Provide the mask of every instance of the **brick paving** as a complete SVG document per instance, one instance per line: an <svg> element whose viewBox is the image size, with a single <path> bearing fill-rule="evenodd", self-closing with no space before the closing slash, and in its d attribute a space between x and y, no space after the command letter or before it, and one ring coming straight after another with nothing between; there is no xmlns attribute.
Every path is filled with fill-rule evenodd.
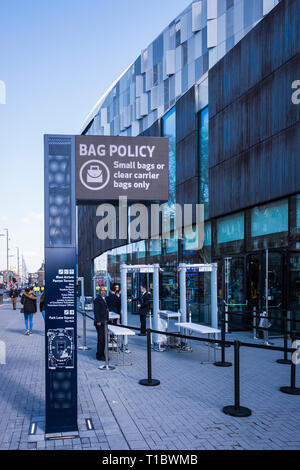
<svg viewBox="0 0 300 470"><path fill-rule="evenodd" d="M79 431L73 439L46 441L44 431L44 326L41 314L37 313L34 319L34 333L31 337L25 336L23 317L18 311L13 311L8 300L0 308L0 340L5 341L7 350L6 365L0 365L0 449L79 449L118 450L139 449L168 450L238 449L299 449L300 396L285 395L278 390L280 386L290 384L290 367L274 362L282 354L277 352L241 348L241 404L252 409L252 417L239 419L224 415L222 411L223 406L233 404L233 368L217 368L211 364L200 364L207 359L207 347L203 344L193 343L193 353L179 353L175 350L162 353L153 352L153 376L161 380L161 386L151 388L139 386L138 381L147 376L145 338L139 337L128 338L132 353L125 358L132 361L132 366L118 367L113 371L99 371L95 357L96 337L92 322L88 321L87 340L92 349L88 351L78 351L79 419ZM29 436L29 429L32 422L38 423L36 435ZM91 418L95 429L89 431L86 426L86 418ZM244 340L250 340L249 334L242 333L235 336ZM226 350L228 359L233 360L231 348ZM132 317L131 324L137 323L137 317ZM81 317L79 316L79 334L81 334ZM281 344L281 340L275 340L275 344Z"/></svg>

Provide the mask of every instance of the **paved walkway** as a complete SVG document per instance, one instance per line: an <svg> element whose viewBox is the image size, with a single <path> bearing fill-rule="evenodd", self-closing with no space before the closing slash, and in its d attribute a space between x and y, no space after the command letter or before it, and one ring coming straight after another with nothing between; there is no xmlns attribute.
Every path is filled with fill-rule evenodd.
<svg viewBox="0 0 300 470"><path fill-rule="evenodd" d="M279 390L280 386L290 384L290 367L276 364L275 360L281 355L276 352L250 349L241 349L241 404L252 409L252 417L239 419L226 416L222 411L223 406L233 404L233 368L217 368L210 364L201 364L207 357L207 347L194 343L193 353L179 353L174 350L162 353L153 352L153 376L161 380L161 386L152 388L143 387L138 384L139 379L146 377L146 338L134 337L129 339L133 366L118 367L112 372L98 370L99 363L95 361L96 338L92 322L88 322L88 343L92 348L89 352L78 351L79 365L78 375L79 383L79 433L75 439L50 441L44 439L44 326L41 314L37 313L34 320L34 334L30 337L24 335L23 315L11 309L10 302L6 301L0 308L0 340L5 341L7 350L6 365L0 365L0 449L173 449L299 449L300 396L283 395ZM37 434L29 437L29 427L32 422L38 422ZM93 420L94 430L88 432L85 421L87 417ZM232 359L232 348L225 353ZM240 334L239 338L248 339L249 335ZM79 334L81 334L81 317L79 317ZM130 323L138 322L135 316Z"/></svg>

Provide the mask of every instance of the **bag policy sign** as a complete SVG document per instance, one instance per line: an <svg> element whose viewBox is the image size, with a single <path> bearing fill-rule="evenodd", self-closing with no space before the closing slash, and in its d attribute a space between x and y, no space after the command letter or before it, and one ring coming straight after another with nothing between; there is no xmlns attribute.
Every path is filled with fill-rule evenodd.
<svg viewBox="0 0 300 470"><path fill-rule="evenodd" d="M106 200L117 200L121 196L127 196L128 200L141 201L159 201L163 202L169 200L168 139L159 137L122 137L100 136L76 136L76 196L77 202L99 201Z"/></svg>

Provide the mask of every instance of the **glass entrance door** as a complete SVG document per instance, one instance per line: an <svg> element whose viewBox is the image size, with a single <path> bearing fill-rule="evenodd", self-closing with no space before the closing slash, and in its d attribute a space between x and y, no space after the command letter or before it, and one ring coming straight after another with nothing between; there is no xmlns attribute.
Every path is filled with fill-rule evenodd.
<svg viewBox="0 0 300 470"><path fill-rule="evenodd" d="M276 331L280 332L282 328L282 310L284 307L283 297L284 275L283 271L284 261L284 254L280 252L265 252L263 255L263 274L264 285L262 299L262 307L264 311L268 310L270 318L272 316L271 322L273 335Z"/></svg>
<svg viewBox="0 0 300 470"><path fill-rule="evenodd" d="M224 258L223 263L223 277L224 287L223 292L224 296L224 300L227 306L229 314L229 329L237 330L245 328L245 320L242 313L246 306L246 280L245 271L246 267L245 262L245 256L233 256Z"/></svg>
<svg viewBox="0 0 300 470"><path fill-rule="evenodd" d="M153 288L153 275L150 273L141 273L135 272L133 273L128 273L127 282L128 289L127 290L127 294L128 298L138 298L141 294L140 290L141 286L145 286L152 295ZM133 301L128 304L128 310L133 314L138 314L138 301ZM150 303L152 308L152 296L151 297Z"/></svg>
<svg viewBox="0 0 300 470"><path fill-rule="evenodd" d="M300 252L296 252L289 255L288 264L289 269L288 290L288 298L287 307L291 312L292 318L298 321L291 324L291 328L299 333L300 329L300 323L298 323L300 320Z"/></svg>

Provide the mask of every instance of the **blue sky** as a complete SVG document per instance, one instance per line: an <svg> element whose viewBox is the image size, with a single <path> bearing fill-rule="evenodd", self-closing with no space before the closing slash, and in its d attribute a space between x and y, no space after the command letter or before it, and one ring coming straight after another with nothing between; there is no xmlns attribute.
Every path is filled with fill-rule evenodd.
<svg viewBox="0 0 300 470"><path fill-rule="evenodd" d="M7 89L6 104L0 104L0 234L6 226L10 232L11 255L16 255L16 245L24 255L29 271L37 271L43 258L43 133L77 134L90 109L110 85L120 74L140 53L190 2L185 0L16 0L1 0L0 9L0 80L4 81ZM0 237L0 270L6 267L4 237ZM16 266L16 256L10 258L10 266Z"/></svg>

